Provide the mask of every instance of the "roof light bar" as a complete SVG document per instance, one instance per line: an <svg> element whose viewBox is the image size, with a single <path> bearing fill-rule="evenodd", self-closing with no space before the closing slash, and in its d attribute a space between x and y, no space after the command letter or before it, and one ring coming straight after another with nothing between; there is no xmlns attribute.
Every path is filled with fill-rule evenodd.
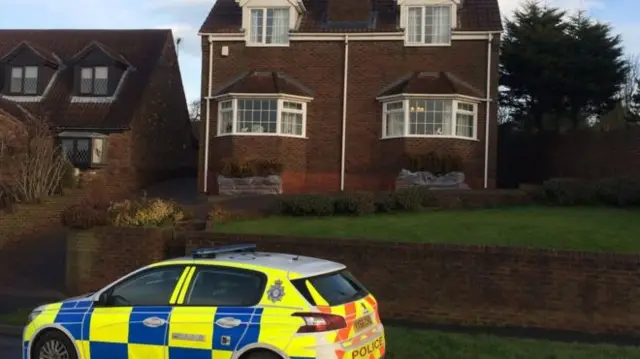
<svg viewBox="0 0 640 359"><path fill-rule="evenodd" d="M192 258L216 258L216 255L220 254L229 253L254 252L257 248L256 244L238 244L236 245L230 245L218 247L210 248L202 248L192 251Z"/></svg>

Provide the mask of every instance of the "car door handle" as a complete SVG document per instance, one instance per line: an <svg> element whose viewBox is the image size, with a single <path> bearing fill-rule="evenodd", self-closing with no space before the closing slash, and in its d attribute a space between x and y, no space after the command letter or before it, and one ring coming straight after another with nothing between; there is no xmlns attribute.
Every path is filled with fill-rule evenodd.
<svg viewBox="0 0 640 359"><path fill-rule="evenodd" d="M143 322L144 325L148 327L155 328L162 326L166 323L166 320L163 319L158 317L148 317L150 318L146 318Z"/></svg>
<svg viewBox="0 0 640 359"><path fill-rule="evenodd" d="M241 320L235 318L229 317L219 318L215 323L219 326L225 328L233 328L238 326L241 324Z"/></svg>

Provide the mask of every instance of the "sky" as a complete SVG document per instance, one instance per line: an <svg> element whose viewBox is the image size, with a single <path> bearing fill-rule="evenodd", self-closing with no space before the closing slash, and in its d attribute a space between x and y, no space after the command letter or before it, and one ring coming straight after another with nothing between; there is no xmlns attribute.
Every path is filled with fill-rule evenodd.
<svg viewBox="0 0 640 359"><path fill-rule="evenodd" d="M68 28L105 29L128 28L169 28L173 30L174 38L182 38L179 50L180 66L187 98L190 101L200 98L200 77L201 57L200 44L197 32L216 0L50 0L0 0L0 28L27 29ZM611 24L615 32L622 36L626 48L629 53L640 54L640 36L635 35L640 31L640 23L635 21L634 17L640 10L640 0L545 0L550 5L572 11L583 9L593 18ZM499 0L503 16L508 16L526 0Z"/></svg>

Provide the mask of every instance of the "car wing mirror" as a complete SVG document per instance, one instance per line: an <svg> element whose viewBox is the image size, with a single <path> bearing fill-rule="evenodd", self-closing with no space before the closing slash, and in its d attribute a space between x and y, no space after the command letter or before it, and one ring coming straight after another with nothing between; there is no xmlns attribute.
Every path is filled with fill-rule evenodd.
<svg viewBox="0 0 640 359"><path fill-rule="evenodd" d="M109 302L109 298L110 296L108 292L103 292L95 299L95 303L103 306L108 304Z"/></svg>

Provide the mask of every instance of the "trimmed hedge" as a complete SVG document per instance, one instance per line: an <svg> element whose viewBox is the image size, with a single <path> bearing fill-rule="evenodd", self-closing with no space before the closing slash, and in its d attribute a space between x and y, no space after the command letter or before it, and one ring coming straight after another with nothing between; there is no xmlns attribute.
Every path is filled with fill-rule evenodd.
<svg viewBox="0 0 640 359"><path fill-rule="evenodd" d="M604 205L620 207L636 206L640 205L640 180L631 178L622 177L618 178L609 178L592 181L585 181L569 179L554 179L544 182L540 189L536 194L536 199L540 202L551 205L569 206L578 205Z"/></svg>
<svg viewBox="0 0 640 359"><path fill-rule="evenodd" d="M279 210L280 214L292 216L319 216L342 215L352 215L356 216L379 212L416 211L436 204L435 198L429 189L422 187L410 187L396 191L383 193L377 199L373 193L364 191L344 192L337 195L311 194L305 194L283 197L279 203Z"/></svg>

